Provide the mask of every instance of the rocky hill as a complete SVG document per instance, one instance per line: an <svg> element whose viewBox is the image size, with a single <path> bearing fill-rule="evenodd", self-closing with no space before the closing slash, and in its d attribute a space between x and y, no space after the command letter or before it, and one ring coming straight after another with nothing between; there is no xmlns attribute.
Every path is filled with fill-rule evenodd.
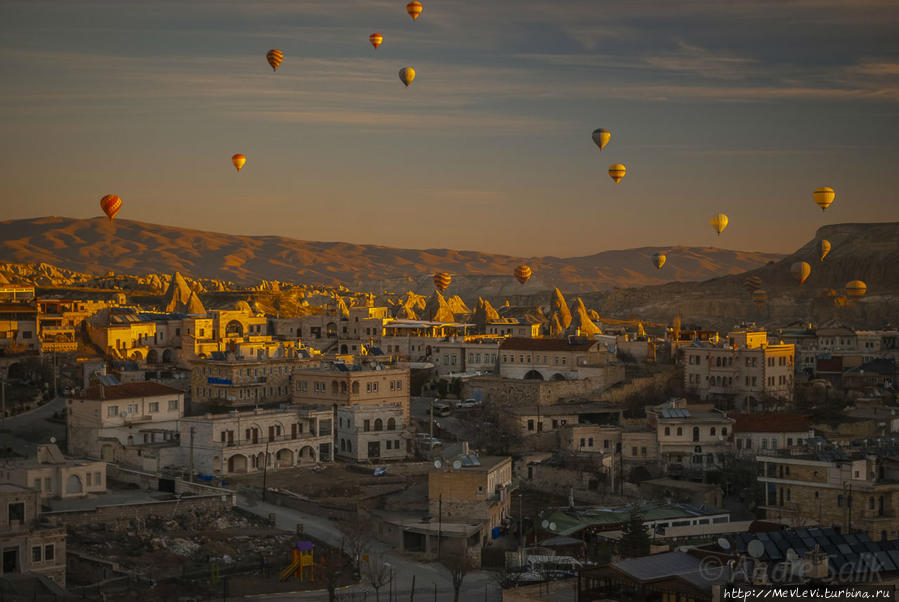
<svg viewBox="0 0 899 602"><path fill-rule="evenodd" d="M57 274L71 286L85 273L97 275L114 272L116 276L142 274L142 283L159 274L159 281L150 283L163 291L170 283L161 277L180 271L189 282L199 282L206 290L231 290L236 284L260 286L260 281L281 282L334 284L345 283L356 290L431 291L431 275L438 269L453 274L452 293L467 299L482 296L499 297L549 291L556 287L566 292L595 291L618 287L644 286L674 281L697 281L724 274L738 274L781 258L774 254L726 250L709 247L653 247L603 252L582 258L521 257L444 249L415 250L335 242L311 242L271 236L246 236L223 234L125 220L46 218L0 221L0 261L21 264L53 264L62 270ZM535 272L530 281L522 286L511 276L515 266L526 262ZM666 253L669 261L661 272L652 265L651 257L657 250ZM67 270L83 274L63 274Z"/></svg>

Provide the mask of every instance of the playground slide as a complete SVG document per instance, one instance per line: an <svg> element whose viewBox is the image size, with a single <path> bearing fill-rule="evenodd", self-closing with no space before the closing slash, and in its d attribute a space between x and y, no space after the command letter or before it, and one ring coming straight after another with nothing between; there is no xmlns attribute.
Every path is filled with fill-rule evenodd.
<svg viewBox="0 0 899 602"><path fill-rule="evenodd" d="M293 575L299 570L301 561L299 556L293 562L280 573L280 581L285 581Z"/></svg>

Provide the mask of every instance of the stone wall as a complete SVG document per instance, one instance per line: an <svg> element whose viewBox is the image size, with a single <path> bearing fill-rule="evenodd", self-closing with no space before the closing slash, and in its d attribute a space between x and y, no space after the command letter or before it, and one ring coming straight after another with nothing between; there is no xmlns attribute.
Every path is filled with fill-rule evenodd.
<svg viewBox="0 0 899 602"><path fill-rule="evenodd" d="M652 376L633 378L630 382L619 384L602 392L600 400L615 403L623 403L632 395L658 387L665 387L668 381L674 374L676 369L672 368L671 371L660 372Z"/></svg>
<svg viewBox="0 0 899 602"><path fill-rule="evenodd" d="M89 510L81 510L46 512L42 516L52 524L76 527L93 524L115 525L122 521L145 520L150 516L171 517L190 512L210 513L214 515L230 511L232 507L231 497L227 495L186 496L180 499L105 506L99 506Z"/></svg>
<svg viewBox="0 0 899 602"><path fill-rule="evenodd" d="M479 393L482 400L506 404L518 405L555 404L562 398L580 397L597 394L611 383L618 382L624 379L624 366L605 366L606 378L563 381L548 381L507 379L496 376L485 376L469 379L462 384L462 398L477 398Z"/></svg>

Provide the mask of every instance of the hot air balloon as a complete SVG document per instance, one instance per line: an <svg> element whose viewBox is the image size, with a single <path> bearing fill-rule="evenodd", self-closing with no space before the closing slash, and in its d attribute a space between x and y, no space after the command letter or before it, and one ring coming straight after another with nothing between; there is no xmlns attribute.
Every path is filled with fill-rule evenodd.
<svg viewBox="0 0 899 602"><path fill-rule="evenodd" d="M722 213L718 213L710 220L710 224L719 236L722 231L727 227L728 223L728 217Z"/></svg>
<svg viewBox="0 0 899 602"><path fill-rule="evenodd" d="M803 261L792 264L790 271L794 279L796 279L801 285L807 279L811 271L810 265L806 262Z"/></svg>
<svg viewBox="0 0 899 602"><path fill-rule="evenodd" d="M824 259L831 250L831 243L825 239L820 239L817 244L817 248L820 260L822 263Z"/></svg>
<svg viewBox="0 0 899 602"><path fill-rule="evenodd" d="M283 60L284 56L281 50L275 49L270 49L266 55L266 59L273 69L275 72Z"/></svg>
<svg viewBox="0 0 899 602"><path fill-rule="evenodd" d="M866 284L862 281L858 280L849 281L845 286L846 295L849 297L863 297L866 293Z"/></svg>
<svg viewBox="0 0 899 602"><path fill-rule="evenodd" d="M652 259L654 265L660 270L666 262L667 258L665 254L659 253L658 252L653 254Z"/></svg>
<svg viewBox="0 0 899 602"><path fill-rule="evenodd" d="M101 198L100 203L101 208L108 217L110 221L113 219L120 210L122 205L122 201L120 197L112 194L108 194Z"/></svg>
<svg viewBox="0 0 899 602"><path fill-rule="evenodd" d="M378 33L374 33L369 36L369 40L372 45L376 49L382 44L383 38L382 34Z"/></svg>
<svg viewBox="0 0 899 602"><path fill-rule="evenodd" d="M406 5L407 12L412 19L415 20L419 17L422 11L423 7L421 2L417 0L413 0Z"/></svg>
<svg viewBox="0 0 899 602"><path fill-rule="evenodd" d="M757 276L751 276L745 279L743 285L746 290L750 293L754 292L753 291L761 289L762 285L761 277Z"/></svg>
<svg viewBox="0 0 899 602"><path fill-rule="evenodd" d="M451 283L451 277L449 273L443 272L439 272L434 274L433 281L436 288L439 289L442 294Z"/></svg>
<svg viewBox="0 0 899 602"><path fill-rule="evenodd" d="M606 146L610 139L611 134L607 129L600 128L593 131L592 136L593 141L598 147L601 150Z"/></svg>
<svg viewBox="0 0 899 602"><path fill-rule="evenodd" d="M232 163L238 172L242 168L246 161L246 157L239 153L232 156Z"/></svg>
<svg viewBox="0 0 899 602"><path fill-rule="evenodd" d="M412 83L416 75L415 70L411 67L403 67L399 72L399 77L402 82L407 87Z"/></svg>
<svg viewBox="0 0 899 602"><path fill-rule="evenodd" d="M531 277L532 271L530 267L526 265L519 265L514 271L514 276L522 285L526 283L529 279Z"/></svg>
<svg viewBox="0 0 899 602"><path fill-rule="evenodd" d="M768 298L766 290L759 289L752 292L752 301L760 308L767 300Z"/></svg>
<svg viewBox="0 0 899 602"><path fill-rule="evenodd" d="M616 184L624 177L626 173L626 169L625 165L621 164L614 164L609 167L608 172L610 176Z"/></svg>
<svg viewBox="0 0 899 602"><path fill-rule="evenodd" d="M832 204L835 198L835 191L829 187L819 187L813 191L813 198L816 204L824 211Z"/></svg>

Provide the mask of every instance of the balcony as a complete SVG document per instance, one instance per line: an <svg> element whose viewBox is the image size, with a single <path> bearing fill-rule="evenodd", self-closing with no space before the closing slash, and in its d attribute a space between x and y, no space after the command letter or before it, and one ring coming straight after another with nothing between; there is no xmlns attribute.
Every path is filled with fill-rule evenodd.
<svg viewBox="0 0 899 602"><path fill-rule="evenodd" d="M223 449L229 449L252 446L263 446L287 442L297 442L324 437L331 437L332 433L318 434L306 431L298 434L294 437L288 434L271 437L262 437L247 439L237 439L226 441L217 441L213 444L219 446Z"/></svg>

